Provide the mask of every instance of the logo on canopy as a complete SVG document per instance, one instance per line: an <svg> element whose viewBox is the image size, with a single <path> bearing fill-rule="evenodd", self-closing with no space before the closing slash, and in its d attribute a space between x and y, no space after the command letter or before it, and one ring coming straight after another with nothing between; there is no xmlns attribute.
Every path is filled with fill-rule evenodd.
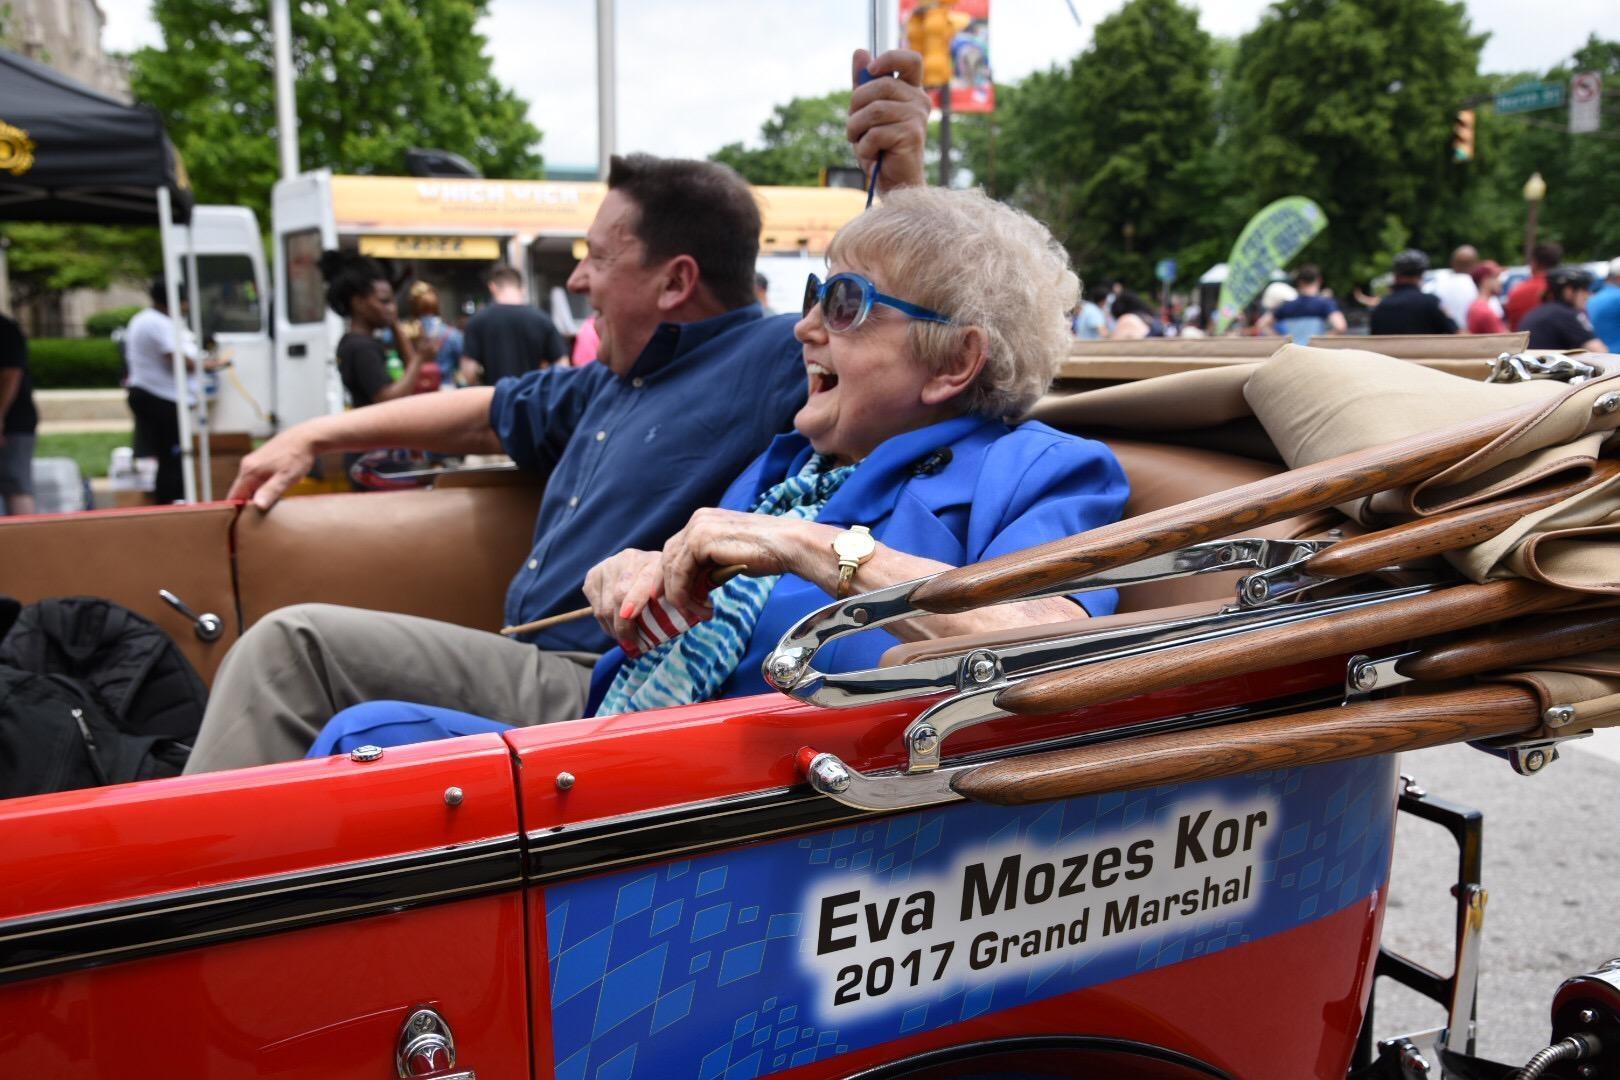
<svg viewBox="0 0 1620 1080"><path fill-rule="evenodd" d="M0 120L0 170L5 170L16 176L21 176L33 167L35 144L26 131Z"/></svg>

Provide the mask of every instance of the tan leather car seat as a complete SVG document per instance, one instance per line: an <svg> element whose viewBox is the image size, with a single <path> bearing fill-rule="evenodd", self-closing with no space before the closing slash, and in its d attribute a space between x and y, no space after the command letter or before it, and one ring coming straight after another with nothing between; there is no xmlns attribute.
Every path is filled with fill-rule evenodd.
<svg viewBox="0 0 1620 1080"><path fill-rule="evenodd" d="M267 514L245 505L235 531L238 592L244 629L276 608L303 602L322 602L423 616L479 629L498 630L510 575L529 551L541 488L519 477L500 486L355 494L317 495L284 500Z"/></svg>

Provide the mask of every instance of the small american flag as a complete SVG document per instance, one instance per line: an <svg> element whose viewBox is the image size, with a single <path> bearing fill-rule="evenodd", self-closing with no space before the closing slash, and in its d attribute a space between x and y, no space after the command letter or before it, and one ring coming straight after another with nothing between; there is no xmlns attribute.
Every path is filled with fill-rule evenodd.
<svg viewBox="0 0 1620 1080"><path fill-rule="evenodd" d="M667 599L660 597L652 600L645 606L636 621L636 641L644 653L690 629L691 625Z"/></svg>

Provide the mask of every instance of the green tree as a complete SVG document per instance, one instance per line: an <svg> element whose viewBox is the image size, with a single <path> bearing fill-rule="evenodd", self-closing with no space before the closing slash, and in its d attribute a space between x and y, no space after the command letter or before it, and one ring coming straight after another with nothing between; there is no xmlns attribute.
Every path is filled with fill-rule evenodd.
<svg viewBox="0 0 1620 1080"><path fill-rule="evenodd" d="M1539 237L1562 242L1570 260L1611 259L1620 254L1620 202L1614 198L1615 177L1620 174L1620 43L1592 38L1567 62L1549 71L1495 76L1484 87L1489 94L1499 92L1525 81L1540 80L1566 84L1575 72L1600 71L1606 86L1600 131L1573 135L1567 132L1567 111L1560 109L1501 116L1488 103L1479 105L1475 180L1468 203L1468 215L1479 237L1463 236L1493 257L1511 263L1521 260L1526 214L1522 188L1531 173L1540 171L1548 186L1548 194L1540 213Z"/></svg>
<svg viewBox="0 0 1620 1080"><path fill-rule="evenodd" d="M1187 256L1208 245L1212 229L1208 169L1214 135L1213 42L1199 26L1197 12L1173 0L1133 0L1097 25L1092 45L1065 68L1034 73L1015 87L997 86L998 114L983 123L962 125L968 164L987 187L1047 222L1068 247L1085 277L1119 276L1145 288L1156 258Z"/></svg>
<svg viewBox="0 0 1620 1080"><path fill-rule="evenodd" d="M403 153L410 147L435 147L461 154L490 176L516 178L540 176L539 132L526 118L526 104L493 77L484 39L474 27L490 0L300 0L291 5L301 166L351 173L396 173L403 169ZM153 15L164 35L165 49L142 49L133 56L132 86L138 99L158 107L184 159L200 201L248 205L265 219L270 190L279 174L269 8L262 0L153 0Z"/></svg>
<svg viewBox="0 0 1620 1080"><path fill-rule="evenodd" d="M796 98L775 108L773 116L762 125L759 146L751 148L739 142L727 144L711 156L711 160L730 166L751 183L758 185L814 186L821 182L821 169L833 165L854 165L854 156L845 138L850 92L841 91L814 98Z"/></svg>
<svg viewBox="0 0 1620 1080"><path fill-rule="evenodd" d="M1312 198L1325 210L1330 224L1308 251L1338 291L1387 269L1393 253L1408 244L1437 252L1461 231L1468 170L1448 160L1455 109L1481 86L1475 71L1485 36L1473 34L1462 4L1438 0L1279 0L1240 43L1236 65L1237 105L1232 145L1243 161L1240 209L1249 214L1278 197L1297 194Z"/></svg>

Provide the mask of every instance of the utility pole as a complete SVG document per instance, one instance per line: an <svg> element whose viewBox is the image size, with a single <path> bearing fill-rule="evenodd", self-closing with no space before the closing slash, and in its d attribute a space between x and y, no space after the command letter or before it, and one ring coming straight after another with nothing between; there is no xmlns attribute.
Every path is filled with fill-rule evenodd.
<svg viewBox="0 0 1620 1080"><path fill-rule="evenodd" d="M940 154L939 187L949 188L952 180L951 145L951 121L952 113L951 104L952 90L948 83L940 89Z"/></svg>
<svg viewBox="0 0 1620 1080"><path fill-rule="evenodd" d="M289 0L270 0L272 28L274 77L276 94L277 123L282 179L290 179L300 172L294 76L291 54L291 26Z"/></svg>
<svg viewBox="0 0 1620 1080"><path fill-rule="evenodd" d="M598 172L600 180L606 181L616 144L615 59L616 50L614 0L596 0L597 22L598 142Z"/></svg>

